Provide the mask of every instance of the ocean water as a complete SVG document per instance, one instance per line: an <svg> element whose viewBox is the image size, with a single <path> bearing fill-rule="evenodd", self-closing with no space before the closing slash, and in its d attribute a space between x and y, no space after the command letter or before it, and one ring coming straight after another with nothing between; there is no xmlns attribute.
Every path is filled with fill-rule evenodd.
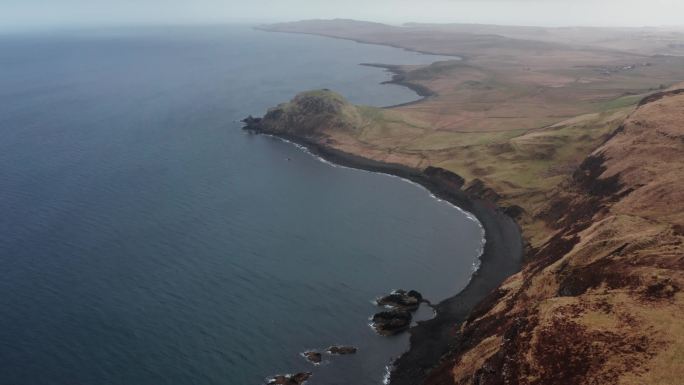
<svg viewBox="0 0 684 385"><path fill-rule="evenodd" d="M390 48L310 36L259 32L247 26L115 29L0 36L0 385L114 385L261 384L269 375L306 370L315 372L309 384L380 384L389 360L407 348L407 337L379 338L368 326L368 318L377 310L371 299L394 288L417 289L433 302L446 298L466 286L483 241L479 225L457 209L430 196L423 188L390 176L332 166L281 140L244 133L237 121L249 114L259 115L302 90L327 87L340 91L353 102L382 106L412 101L418 97L404 87L378 84L390 77L380 69L358 66L362 62L422 64L443 59ZM315 368L299 356L301 351L337 343L358 346L358 355L331 359Z"/></svg>

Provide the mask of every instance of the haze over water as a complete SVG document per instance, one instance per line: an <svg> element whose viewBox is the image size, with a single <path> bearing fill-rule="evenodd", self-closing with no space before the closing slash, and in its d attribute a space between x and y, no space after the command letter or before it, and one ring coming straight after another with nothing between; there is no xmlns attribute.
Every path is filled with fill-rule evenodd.
<svg viewBox="0 0 684 385"><path fill-rule="evenodd" d="M283 141L244 133L237 121L249 114L257 115L305 89L332 88L354 102L381 106L413 101L417 96L404 87L378 84L389 77L382 70L357 65L362 62L425 63L441 59L395 49L303 35L272 34L238 26L93 31L0 37L0 277L0 384L24 385L121 384L260 384L267 375L312 369L311 384L379 384L386 364L407 347L407 336L389 339L376 336L367 325L374 297L395 288L417 289L434 302L456 293L466 284L481 246L481 228L458 210L431 197L424 189L393 177L331 166ZM335 343L359 346L359 355L335 359L315 369L297 355L306 348L322 348Z"/></svg>

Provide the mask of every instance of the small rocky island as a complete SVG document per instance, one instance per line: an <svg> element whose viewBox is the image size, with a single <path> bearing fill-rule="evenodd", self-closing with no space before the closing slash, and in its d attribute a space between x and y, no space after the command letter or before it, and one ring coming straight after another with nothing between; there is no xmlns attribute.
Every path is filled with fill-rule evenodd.
<svg viewBox="0 0 684 385"><path fill-rule="evenodd" d="M407 291L399 289L394 291L387 295L377 298L376 302L378 305L390 308L399 308L412 311L417 309L423 300L422 294L414 290Z"/></svg>
<svg viewBox="0 0 684 385"><path fill-rule="evenodd" d="M371 319L374 330L379 334L385 336L390 336L398 334L410 328L412 319L412 315L409 311L396 309L376 313Z"/></svg>
<svg viewBox="0 0 684 385"><path fill-rule="evenodd" d="M389 294L376 299L376 305L385 307L387 310L377 313L371 318L371 325L378 334L385 336L390 336L398 334L409 329L412 321L412 313L418 309L421 303L425 301L420 293L414 290L407 291L399 289L394 291Z"/></svg>
<svg viewBox="0 0 684 385"><path fill-rule="evenodd" d="M310 362L315 365L321 364L322 360L322 355L320 352L312 351L307 351L302 353L302 356L308 360Z"/></svg>

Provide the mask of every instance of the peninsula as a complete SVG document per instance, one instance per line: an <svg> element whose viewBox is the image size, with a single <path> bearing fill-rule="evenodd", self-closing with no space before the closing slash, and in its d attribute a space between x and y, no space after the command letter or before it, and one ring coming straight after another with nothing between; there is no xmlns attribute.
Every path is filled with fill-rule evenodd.
<svg viewBox="0 0 684 385"><path fill-rule="evenodd" d="M478 216L485 227L488 244L482 268L465 291L437 305L438 316L411 329L411 349L396 361L390 384L678 384L684 375L684 293L684 184L684 74L684 33L663 29L553 28L415 24L396 26L346 20L317 20L261 27L269 31L315 34L461 58L420 66L391 66L395 83L408 84L426 97L420 102L385 109L353 105L331 90L308 91L268 111L263 118L246 118L246 128L295 140L336 161L412 179Z"/></svg>

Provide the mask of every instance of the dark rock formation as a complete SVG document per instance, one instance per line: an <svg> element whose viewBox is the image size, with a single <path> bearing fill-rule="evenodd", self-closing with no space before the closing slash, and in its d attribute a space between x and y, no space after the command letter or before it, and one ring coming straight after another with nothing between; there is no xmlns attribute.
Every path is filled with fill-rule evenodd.
<svg viewBox="0 0 684 385"><path fill-rule="evenodd" d="M499 202L500 196L497 192L490 188L486 186L482 180L476 178L471 181L468 187L464 190L469 196L493 202Z"/></svg>
<svg viewBox="0 0 684 385"><path fill-rule="evenodd" d="M305 383L313 374L309 372L302 372L302 373L282 375L278 375L270 379L267 383L267 385L301 385Z"/></svg>
<svg viewBox="0 0 684 385"><path fill-rule="evenodd" d="M377 305L412 311L416 310L419 306L422 300L422 295L418 292L414 290L407 292L403 290L396 290L389 294L376 299Z"/></svg>
<svg viewBox="0 0 684 385"><path fill-rule="evenodd" d="M456 190L460 190L465 183L465 180L459 175L445 169L437 167L430 166L425 168L423 172L424 175L434 182L442 185L447 186L451 189Z"/></svg>
<svg viewBox="0 0 684 385"><path fill-rule="evenodd" d="M345 355L354 354L358 351L356 347L348 346L331 346L326 350L329 354L336 355Z"/></svg>
<svg viewBox="0 0 684 385"><path fill-rule="evenodd" d="M402 332L406 330L410 327L412 319L411 313L405 310L400 310L396 309L394 310L385 311L375 314L372 318L372 326L378 334L386 336L394 335Z"/></svg>
<svg viewBox="0 0 684 385"><path fill-rule="evenodd" d="M242 122L245 123L246 126L257 125L261 120L261 118L255 117L254 117L251 115L247 116L249 117L243 119Z"/></svg>
<svg viewBox="0 0 684 385"><path fill-rule="evenodd" d="M314 364L320 364L322 360L322 356L321 353L314 351L307 351L301 354L310 362Z"/></svg>

